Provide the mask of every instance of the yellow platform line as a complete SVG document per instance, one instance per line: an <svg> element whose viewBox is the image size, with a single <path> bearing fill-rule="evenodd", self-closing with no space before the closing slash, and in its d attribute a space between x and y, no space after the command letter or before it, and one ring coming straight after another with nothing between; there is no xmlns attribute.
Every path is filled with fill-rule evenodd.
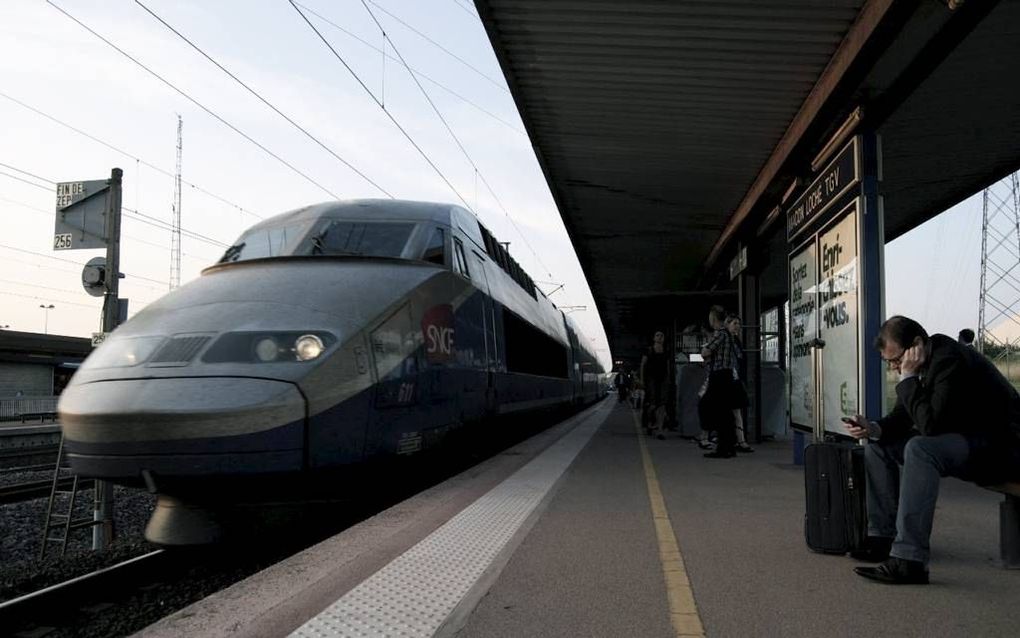
<svg viewBox="0 0 1020 638"><path fill-rule="evenodd" d="M659 552L666 588L672 626L677 636L705 636L704 631L674 531L668 514L652 460L646 444L638 416L634 412L633 417L640 447L648 492L658 543Z"/></svg>

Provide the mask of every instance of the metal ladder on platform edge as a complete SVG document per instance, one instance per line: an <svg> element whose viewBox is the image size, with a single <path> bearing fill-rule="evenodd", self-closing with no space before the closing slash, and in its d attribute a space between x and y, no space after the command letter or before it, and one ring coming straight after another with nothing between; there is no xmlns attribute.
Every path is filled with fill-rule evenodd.
<svg viewBox="0 0 1020 638"><path fill-rule="evenodd" d="M74 506L79 483L79 475L68 472L62 474L62 470L69 470L70 466L65 464L63 449L64 438L61 434L52 487L48 502L39 558L41 561L45 556L49 543L56 542L61 543L61 557L64 556L71 531L75 529L90 527L103 523L103 521L90 518L83 518L73 521ZM58 494L69 496L65 513L54 513L54 508ZM62 535L51 537L50 532L55 529L62 529ZM63 489L62 484L73 478L70 489ZM99 498L98 490L93 489L95 499ZM62 522L54 522L54 519L62 519Z"/></svg>

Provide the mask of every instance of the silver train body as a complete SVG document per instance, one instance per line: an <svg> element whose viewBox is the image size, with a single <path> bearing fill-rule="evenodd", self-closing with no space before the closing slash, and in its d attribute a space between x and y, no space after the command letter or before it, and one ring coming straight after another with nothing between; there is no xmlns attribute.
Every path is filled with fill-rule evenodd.
<svg viewBox="0 0 1020 638"><path fill-rule="evenodd" d="M247 230L216 266L150 305L120 327L85 361L60 399L58 407L71 466L78 474L151 489L185 499L211 496L220 482L242 483L261 477L300 477L434 448L454 429L493 415L592 402L604 395L602 368L575 327L541 292L472 214L458 206L387 200L360 200L315 205L273 217Z"/></svg>

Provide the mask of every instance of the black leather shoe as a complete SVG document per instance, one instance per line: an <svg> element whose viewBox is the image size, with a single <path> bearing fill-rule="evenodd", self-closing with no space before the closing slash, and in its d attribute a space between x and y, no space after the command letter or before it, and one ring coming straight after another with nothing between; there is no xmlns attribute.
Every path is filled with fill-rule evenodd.
<svg viewBox="0 0 1020 638"><path fill-rule="evenodd" d="M850 552L850 555L853 559L865 562L883 562L890 558L890 552L893 542L893 538L877 537L869 536L866 540L864 546L860 549Z"/></svg>
<svg viewBox="0 0 1020 638"><path fill-rule="evenodd" d="M887 584L929 584L929 574L923 563L894 557L890 558L876 567L855 567L853 571L863 577Z"/></svg>

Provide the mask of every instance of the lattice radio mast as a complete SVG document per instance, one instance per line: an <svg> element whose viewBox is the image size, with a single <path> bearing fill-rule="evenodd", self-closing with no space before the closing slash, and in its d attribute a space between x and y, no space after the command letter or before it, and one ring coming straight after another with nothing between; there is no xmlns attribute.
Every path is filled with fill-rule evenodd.
<svg viewBox="0 0 1020 638"><path fill-rule="evenodd" d="M976 345L980 351L986 352L995 359L1006 358L1009 362L1009 354L1017 344L1016 340L993 334L991 329L1004 318L1020 327L1020 186L1018 174L1014 174L984 189L982 203L983 215L981 269L978 332Z"/></svg>
<svg viewBox="0 0 1020 638"><path fill-rule="evenodd" d="M182 179L181 175L182 167L182 117L178 115L176 158L176 169L174 183L172 235L171 244L171 259L169 287L172 290L180 285L181 253L181 213Z"/></svg>

